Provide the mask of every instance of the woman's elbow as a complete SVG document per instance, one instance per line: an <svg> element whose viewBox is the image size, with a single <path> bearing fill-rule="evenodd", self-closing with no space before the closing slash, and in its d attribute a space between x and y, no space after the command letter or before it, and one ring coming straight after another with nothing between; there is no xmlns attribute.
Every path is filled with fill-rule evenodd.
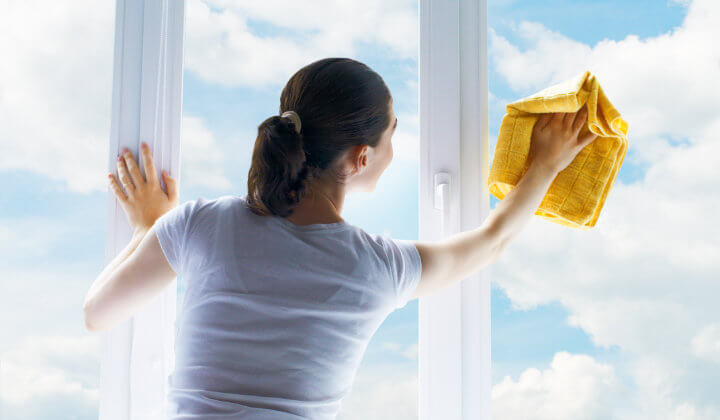
<svg viewBox="0 0 720 420"><path fill-rule="evenodd" d="M84 321L86 329L90 332L98 332L104 330L98 323L91 304L88 302L86 302L83 307L84 317Z"/></svg>

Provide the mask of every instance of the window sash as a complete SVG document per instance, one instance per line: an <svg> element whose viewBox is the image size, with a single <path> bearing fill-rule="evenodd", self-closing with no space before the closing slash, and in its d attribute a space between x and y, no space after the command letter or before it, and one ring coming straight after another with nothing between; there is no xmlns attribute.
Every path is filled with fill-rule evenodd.
<svg viewBox="0 0 720 420"><path fill-rule="evenodd" d="M420 133L419 240L436 240L445 236L479 227L489 213L489 193L487 183L489 155L487 29L487 0L468 1L448 0L419 0L419 93ZM490 357L490 282L486 272L481 272L438 293L419 300L419 419L424 420L447 419L490 419L491 364ZM442 204L442 182L448 183L447 198Z"/></svg>
<svg viewBox="0 0 720 420"><path fill-rule="evenodd" d="M126 146L139 156L139 146L142 141L147 142L153 154L159 179L163 182L159 172L166 169L176 179L180 180L180 126L181 116L184 1L166 0L117 0L116 9L113 81L108 169L112 172L115 168L116 156ZM165 418L169 376L173 371L176 300L176 281L163 291L129 320L101 335L101 367L99 420L157 419ZM126 245L132 234L119 204L113 195L108 196L108 218L105 262L109 263Z"/></svg>

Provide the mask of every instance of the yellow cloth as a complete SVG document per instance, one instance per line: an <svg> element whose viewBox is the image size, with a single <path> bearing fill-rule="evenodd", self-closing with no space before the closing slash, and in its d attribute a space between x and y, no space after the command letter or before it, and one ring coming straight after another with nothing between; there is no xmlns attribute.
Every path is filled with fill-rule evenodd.
<svg viewBox="0 0 720 420"><path fill-rule="evenodd" d="M558 224L583 230L591 229L596 223L609 191L613 184L626 153L628 124L607 98L594 75L587 71L571 79L549 87L537 93L507 105L506 114L502 120L489 177L489 191L499 199L503 199L516 185L529 167L527 159L534 125L542 113L567 112L577 112L586 102L588 106L587 122L580 131L579 137L590 131L598 135L596 139L581 150L568 167L558 173L543 199L535 214Z"/></svg>

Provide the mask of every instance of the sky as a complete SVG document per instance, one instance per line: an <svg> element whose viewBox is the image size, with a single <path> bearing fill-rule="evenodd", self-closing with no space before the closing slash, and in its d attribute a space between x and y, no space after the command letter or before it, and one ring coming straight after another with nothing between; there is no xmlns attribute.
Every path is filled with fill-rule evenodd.
<svg viewBox="0 0 720 420"><path fill-rule="evenodd" d="M627 155L595 228L581 232L535 218L488 270L492 283L492 400L495 419L655 419L700 420L720 418L720 317L715 298L720 292L720 226L712 218L720 204L720 165L716 164L720 148L720 50L719 3L713 0L577 1L488 0L491 154L506 104L590 69L629 125ZM114 9L112 2L77 1L67 2L0 0L0 55L7 64L0 68L0 282L0 419L97 418L99 337L84 330L81 307L88 287L103 268L107 195L106 173L112 76ZM249 160L258 124L277 113L281 88L293 73L310 62L330 56L349 56L367 64L383 77L392 93L399 126L392 140L396 156L372 194L348 195L342 217L365 230L404 239L417 239L418 92L417 87L417 3L411 0L350 2L318 1L313 8L290 1L187 0L180 187L182 200L245 193ZM417 419L417 300L387 318L369 344L352 391L343 403L339 419Z"/></svg>

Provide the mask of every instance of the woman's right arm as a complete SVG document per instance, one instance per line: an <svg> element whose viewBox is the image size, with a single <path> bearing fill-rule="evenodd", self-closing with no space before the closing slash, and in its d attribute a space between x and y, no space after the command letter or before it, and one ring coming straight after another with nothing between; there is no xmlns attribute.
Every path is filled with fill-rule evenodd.
<svg viewBox="0 0 720 420"><path fill-rule="evenodd" d="M590 132L578 138L578 134L587 118L587 110L584 106L577 113L561 113L543 114L534 126L529 156L530 166L518 183L492 211L478 228L456 234L442 240L433 242L421 241L414 241L421 258L422 268L421 277L411 299L430 295L473 275L496 260L505 248L526 225L539 206L549 187L559 172L567 166L584 147L594 140L597 136Z"/></svg>

